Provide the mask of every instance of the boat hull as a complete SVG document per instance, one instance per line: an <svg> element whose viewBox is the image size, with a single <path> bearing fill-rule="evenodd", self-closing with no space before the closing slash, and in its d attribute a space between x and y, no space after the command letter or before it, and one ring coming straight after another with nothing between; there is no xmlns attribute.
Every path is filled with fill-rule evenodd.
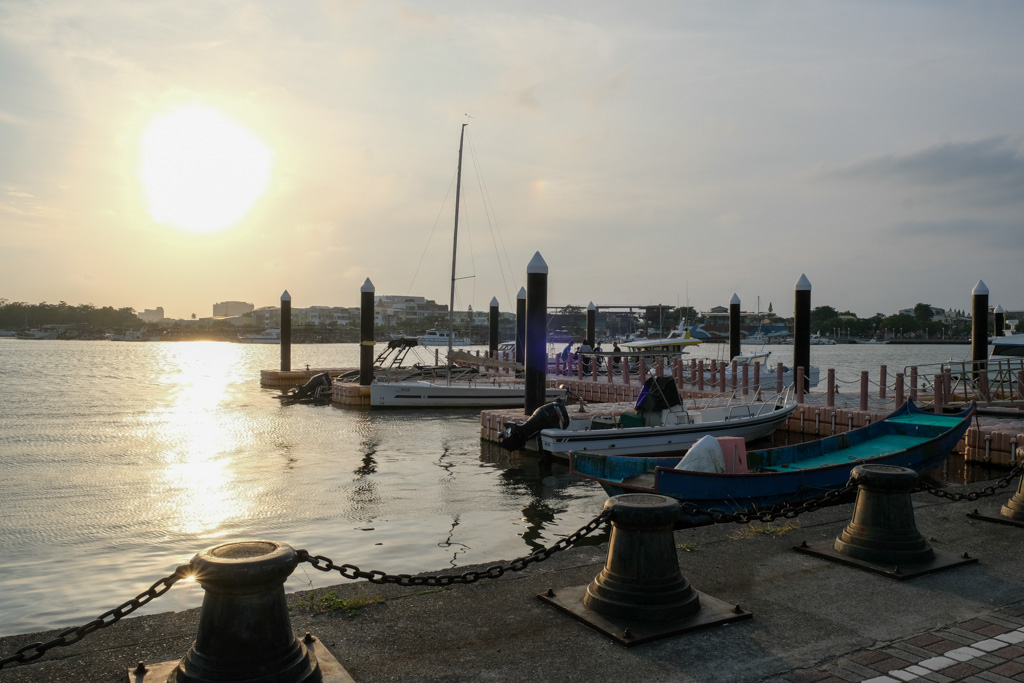
<svg viewBox="0 0 1024 683"><path fill-rule="evenodd" d="M706 435L718 437L731 436L743 437L747 441L769 436L792 414L797 406L793 405L760 415L714 422L667 426L635 427L589 430L547 429L540 431L541 449L567 459L571 451L598 451L623 456L669 454L681 454Z"/></svg>
<svg viewBox="0 0 1024 683"><path fill-rule="evenodd" d="M449 384L418 381L414 382L376 382L370 385L370 403L371 407L392 408L476 408L499 407L521 407L525 405L525 388L521 385L500 385L481 382L453 382ZM565 396L565 390L550 388L546 390L546 401L552 401Z"/></svg>
<svg viewBox="0 0 1024 683"><path fill-rule="evenodd" d="M570 458L571 472L598 481L609 495L640 492L666 495L706 510L714 509L729 512L767 508L784 503L797 504L819 498L826 492L843 488L848 482L852 468L858 464L869 463L905 467L922 472L942 463L968 429L975 410L973 406L957 416L934 416L920 411L909 403L883 420L858 430L795 446L748 452L747 459L752 469L765 465L765 470L742 474L725 474L676 470L677 459L611 456L600 454L573 452ZM680 520L685 526L711 523L707 515L687 514Z"/></svg>

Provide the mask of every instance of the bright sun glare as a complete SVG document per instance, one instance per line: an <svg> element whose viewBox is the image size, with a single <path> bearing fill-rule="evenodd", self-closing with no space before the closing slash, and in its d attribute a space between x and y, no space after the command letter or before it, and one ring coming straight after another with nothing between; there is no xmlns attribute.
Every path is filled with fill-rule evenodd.
<svg viewBox="0 0 1024 683"><path fill-rule="evenodd" d="M153 121L143 135L141 176L152 218L159 223L197 232L213 232L234 224L246 215L267 187L271 166L271 152L264 144L243 127L212 108L194 106L176 110Z"/></svg>

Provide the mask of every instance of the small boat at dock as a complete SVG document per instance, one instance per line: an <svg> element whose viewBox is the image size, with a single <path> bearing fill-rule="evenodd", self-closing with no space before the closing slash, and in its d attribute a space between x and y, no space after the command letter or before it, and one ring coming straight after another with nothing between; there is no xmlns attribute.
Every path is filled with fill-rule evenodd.
<svg viewBox="0 0 1024 683"><path fill-rule="evenodd" d="M729 402L720 406L686 409L672 377L650 377L646 381L635 402L634 410L615 415L569 412L563 403L543 406L523 425L509 425L498 440L506 450L516 450L536 436L542 450L562 458L568 458L570 451L613 452L618 455L657 454L681 454L705 435L734 436L752 440L768 436L793 413L797 406L786 393L767 400L744 403Z"/></svg>
<svg viewBox="0 0 1024 683"><path fill-rule="evenodd" d="M942 463L966 432L976 412L976 404L955 415L938 415L922 411L911 400L883 419L867 426L820 440L772 449L727 453L721 468L714 471L694 471L686 467L686 457L637 457L588 452L570 453L570 468L573 473L599 483L609 495L628 493L656 493L694 504L702 510L714 509L729 512L768 508L782 503L797 504L821 497L826 492L843 488L848 481L852 467L865 463L906 467L922 472ZM690 525L710 523L705 515L693 515L683 521ZM725 468L725 461L733 465L730 471Z"/></svg>

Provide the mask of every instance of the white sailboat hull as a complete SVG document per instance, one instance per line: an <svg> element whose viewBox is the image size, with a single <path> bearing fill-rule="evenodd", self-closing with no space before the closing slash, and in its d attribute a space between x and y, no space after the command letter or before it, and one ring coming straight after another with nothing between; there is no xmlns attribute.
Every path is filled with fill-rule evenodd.
<svg viewBox="0 0 1024 683"><path fill-rule="evenodd" d="M525 405L525 387L520 384L495 384L479 381L468 382L434 383L425 381L405 382L374 382L370 388L370 407L405 408L457 408L520 407ZM545 403L565 397L565 390L550 388L546 390Z"/></svg>

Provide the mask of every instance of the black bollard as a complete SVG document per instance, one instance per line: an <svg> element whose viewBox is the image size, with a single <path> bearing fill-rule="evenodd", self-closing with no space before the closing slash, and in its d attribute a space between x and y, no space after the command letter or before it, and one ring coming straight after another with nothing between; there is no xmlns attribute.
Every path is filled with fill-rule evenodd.
<svg viewBox="0 0 1024 683"><path fill-rule="evenodd" d="M291 370L291 297L286 289L281 296L280 305L281 314L280 329L281 342L280 353L281 357L280 364L280 371L287 372Z"/></svg>
<svg viewBox="0 0 1024 683"><path fill-rule="evenodd" d="M994 336L999 337L1004 336L1005 328L1005 311L1001 305L997 305L994 311Z"/></svg>
<svg viewBox="0 0 1024 683"><path fill-rule="evenodd" d="M488 350L489 354L492 358L496 357L498 345L499 327L499 303L496 297L492 297L490 304L489 317L489 335Z"/></svg>
<svg viewBox="0 0 1024 683"><path fill-rule="evenodd" d="M811 304L811 283L803 273L795 286L794 332L794 352L793 367L795 380L797 368L804 368L804 391L809 391L810 361L810 326Z"/></svg>
<svg viewBox="0 0 1024 683"><path fill-rule="evenodd" d="M351 681L350 677L317 639L308 635L300 641L292 631L283 584L298 564L297 552L286 544L270 541L258 540L226 543L202 550L189 562L192 573L205 590L196 640L182 659L153 666L142 674L136 669L129 673L129 680L174 683L228 683L232 682L267 683L310 683Z"/></svg>
<svg viewBox="0 0 1024 683"><path fill-rule="evenodd" d="M1024 477L1019 477L1016 491L1005 504L1001 506L999 516L979 513L977 509L966 515L970 518L985 521L995 522L1024 528ZM1024 455L1024 449L1017 449L1016 456L1018 462Z"/></svg>
<svg viewBox="0 0 1024 683"><path fill-rule="evenodd" d="M630 646L693 630L750 618L750 613L693 589L680 570L672 525L679 519L681 507L679 501L665 496L650 494L626 494L608 498L603 509L610 511L612 528L606 565L589 585L548 591L538 597L624 645Z"/></svg>
<svg viewBox="0 0 1024 683"><path fill-rule="evenodd" d="M971 356L974 367L974 378L977 379L978 373L986 371L988 352L988 310L989 290L983 281L980 280L972 291L972 323Z"/></svg>
<svg viewBox="0 0 1024 683"><path fill-rule="evenodd" d="M913 510L912 493L918 482L918 475L913 469L881 464L863 464L853 468L851 476L858 485L857 497L852 520L829 547L822 544L796 546L797 550L902 580L977 561L973 558L937 552L917 529Z"/></svg>
<svg viewBox="0 0 1024 683"><path fill-rule="evenodd" d="M1024 477L1018 478L1018 486L1014 495L1001 508L1001 515L1009 520L1014 521L1024 526Z"/></svg>
<svg viewBox="0 0 1024 683"><path fill-rule="evenodd" d="M375 294L375 288L368 277L360 289L360 340L359 363L359 386L368 386L373 383L374 374L373 370L374 352Z"/></svg>
<svg viewBox="0 0 1024 683"><path fill-rule="evenodd" d="M525 287L521 287L517 295L516 320L515 355L514 359L516 363L522 365L525 357L526 323L526 307L527 295Z"/></svg>
<svg viewBox="0 0 1024 683"><path fill-rule="evenodd" d="M740 299L735 292L730 302L729 313L729 360L733 359L741 353L741 344ZM735 375L733 379L735 385Z"/></svg>
<svg viewBox="0 0 1024 683"><path fill-rule="evenodd" d="M546 351L547 291L548 265L537 251L527 267L527 281L525 367L525 387L524 406L526 415L530 415L546 401L546 387L547 355Z"/></svg>

